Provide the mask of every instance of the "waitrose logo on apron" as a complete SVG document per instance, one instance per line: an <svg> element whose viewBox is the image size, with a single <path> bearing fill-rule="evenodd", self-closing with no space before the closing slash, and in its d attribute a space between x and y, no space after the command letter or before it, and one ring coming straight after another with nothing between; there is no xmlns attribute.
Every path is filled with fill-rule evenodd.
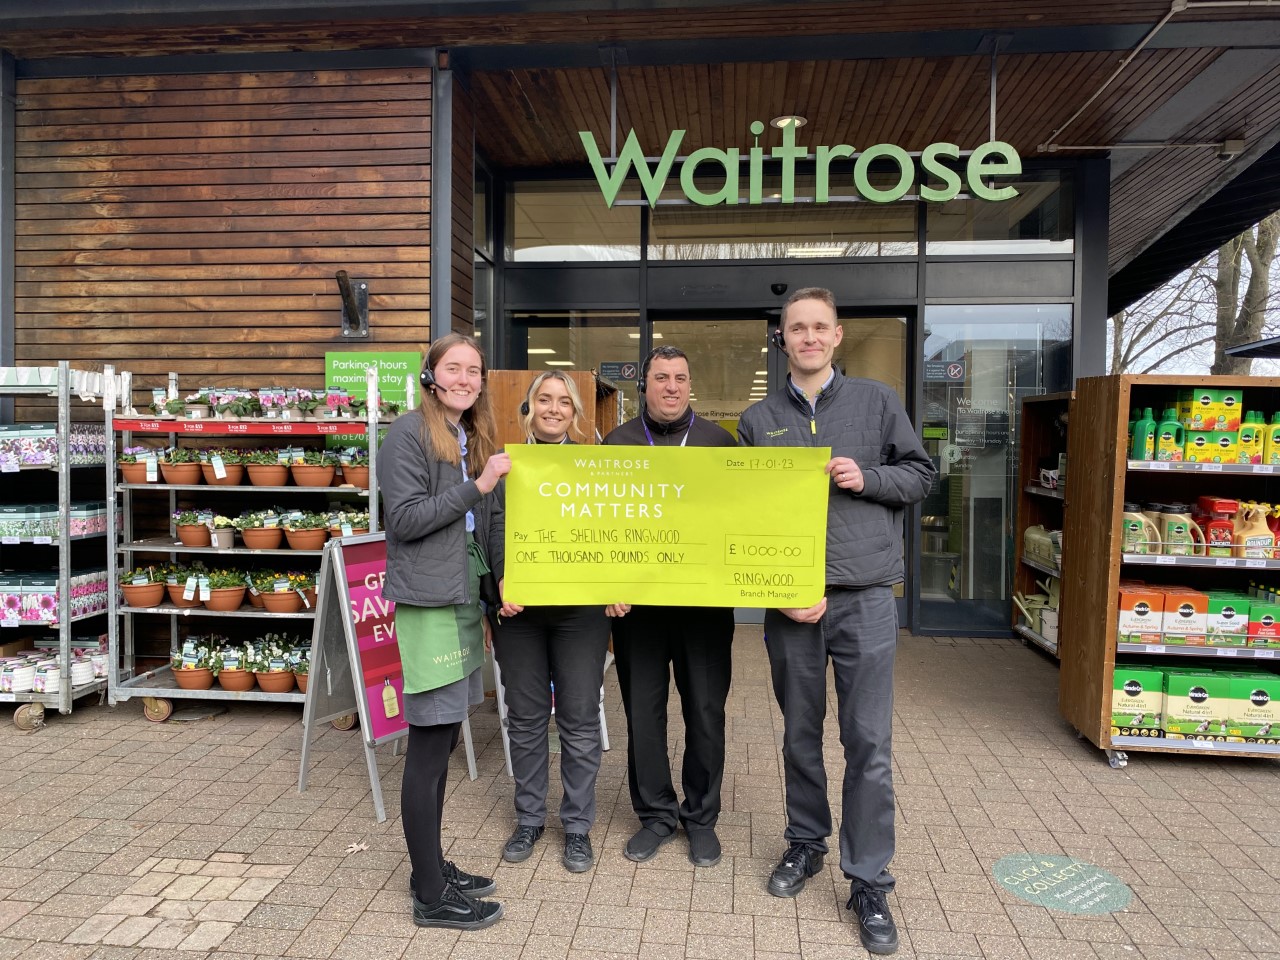
<svg viewBox="0 0 1280 960"><path fill-rule="evenodd" d="M1004 201L1019 195L1014 186L992 187L990 178L1020 175L1022 168L1020 156L1008 142L990 141L972 150L960 172L961 147L944 141L929 145L916 157L895 144L875 144L860 152L848 144L809 146L795 144L795 127L783 127L783 144L769 149L770 158L782 161L780 203L795 203L795 162L813 156L815 175L814 195L800 202L827 203L831 197L831 162L855 157L852 185L860 198L877 203L891 203L913 195L934 203L956 199L964 185L973 197L988 201ZM591 131L578 132L606 204L612 208L627 177L634 171L649 205L655 207L677 161L686 130L672 130L661 155L651 168L632 128L615 162L605 160ZM698 205L737 205L740 201L740 149L707 147L696 150L680 163L679 182L686 199ZM761 146L748 148L747 205L762 204L765 149ZM897 183L874 185L870 179L870 167L878 160L897 167ZM694 180L700 174L705 178L718 166L720 188L708 191ZM748 128L757 139L764 132L765 124L757 119ZM838 199L846 199L843 185L838 185Z"/></svg>

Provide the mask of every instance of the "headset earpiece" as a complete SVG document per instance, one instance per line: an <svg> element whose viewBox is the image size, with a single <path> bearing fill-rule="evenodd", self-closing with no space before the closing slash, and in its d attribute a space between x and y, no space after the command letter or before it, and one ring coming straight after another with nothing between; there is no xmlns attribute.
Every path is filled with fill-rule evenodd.
<svg viewBox="0 0 1280 960"><path fill-rule="evenodd" d="M786 347L782 329L780 325L775 327L770 336L770 340L773 345L786 355Z"/></svg>
<svg viewBox="0 0 1280 960"><path fill-rule="evenodd" d="M530 412L530 405L527 399L520 404L519 410L520 416L528 416Z"/></svg>
<svg viewBox="0 0 1280 960"><path fill-rule="evenodd" d="M430 389L435 388L437 384L432 371L428 368L424 367L420 375L420 383L424 389Z"/></svg>

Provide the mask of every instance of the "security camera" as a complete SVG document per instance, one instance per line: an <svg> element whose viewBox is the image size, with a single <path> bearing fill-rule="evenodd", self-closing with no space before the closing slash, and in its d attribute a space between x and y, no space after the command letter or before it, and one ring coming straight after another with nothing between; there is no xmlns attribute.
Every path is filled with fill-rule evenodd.
<svg viewBox="0 0 1280 960"><path fill-rule="evenodd" d="M1244 152L1245 142L1243 139L1228 139L1223 141L1218 150L1217 156L1219 160L1226 161L1232 160Z"/></svg>
<svg viewBox="0 0 1280 960"><path fill-rule="evenodd" d="M773 283L769 286L772 292L775 296L780 296L786 293L788 286L786 283Z"/></svg>

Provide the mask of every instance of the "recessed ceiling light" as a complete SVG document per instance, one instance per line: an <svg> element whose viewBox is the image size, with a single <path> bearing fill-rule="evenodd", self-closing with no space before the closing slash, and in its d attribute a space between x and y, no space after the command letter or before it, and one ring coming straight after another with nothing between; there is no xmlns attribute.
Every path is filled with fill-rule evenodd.
<svg viewBox="0 0 1280 960"><path fill-rule="evenodd" d="M561 360L548 360L544 363L549 366L574 366L573 361Z"/></svg>
<svg viewBox="0 0 1280 960"><path fill-rule="evenodd" d="M526 353L530 355L552 355L557 352L552 348L527 348Z"/></svg>
<svg viewBox="0 0 1280 960"><path fill-rule="evenodd" d="M771 126L779 129L783 129L787 127L799 128L807 124L807 119L803 117L794 115L785 115L773 118L770 122Z"/></svg>
<svg viewBox="0 0 1280 960"><path fill-rule="evenodd" d="M754 372L756 376L767 376L767 370L758 370Z"/></svg>

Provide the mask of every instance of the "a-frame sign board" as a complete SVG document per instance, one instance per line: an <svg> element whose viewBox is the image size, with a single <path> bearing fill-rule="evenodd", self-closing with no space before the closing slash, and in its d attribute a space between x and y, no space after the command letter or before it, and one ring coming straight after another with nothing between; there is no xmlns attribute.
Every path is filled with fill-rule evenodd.
<svg viewBox="0 0 1280 960"><path fill-rule="evenodd" d="M382 823L386 818L375 753L376 746L407 736L408 728L403 712L403 678L394 629L394 603L381 597L386 565L385 533L330 540L325 546L317 591L320 602L313 633L310 674L303 716L303 740L298 789L305 792L313 734L319 725L354 713L358 716L377 819Z"/></svg>

